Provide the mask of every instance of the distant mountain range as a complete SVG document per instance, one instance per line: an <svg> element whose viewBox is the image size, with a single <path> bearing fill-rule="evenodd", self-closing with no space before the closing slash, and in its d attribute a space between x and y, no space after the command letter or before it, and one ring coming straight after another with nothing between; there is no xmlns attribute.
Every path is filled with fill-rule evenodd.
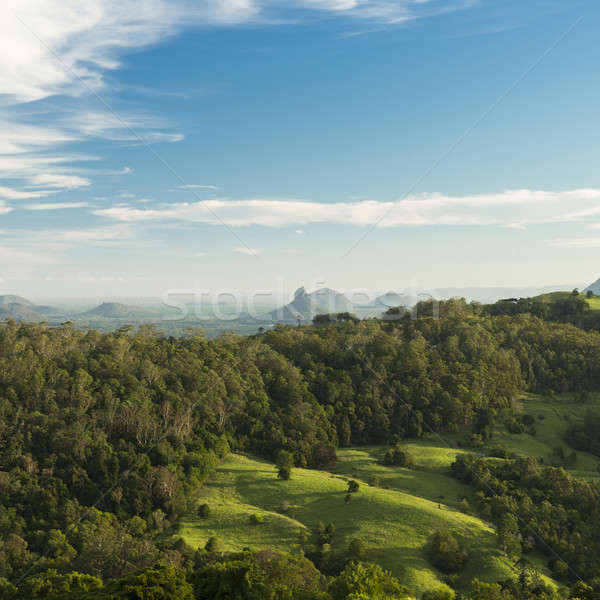
<svg viewBox="0 0 600 600"><path fill-rule="evenodd" d="M574 285L521 288L500 287L496 288L440 288L436 290L400 293L395 291L387 291L371 299L365 294L347 295L330 288L321 288L309 293L304 286L297 289L291 302L264 315L261 319L273 323L308 323L318 314L354 313L360 318L379 317L390 308L401 306L410 307L420 300L430 297L441 299L453 297L464 297L469 301L491 303L503 298L533 297L546 292L570 291ZM132 324L136 322L159 323L165 320L172 322L177 321L178 310L157 303L151 306L113 302L104 302L91 309L79 308L60 308L44 305L39 305L21 296L8 294L0 296L0 320L10 318L21 321L40 322L44 321L54 325L69 320L84 327L92 326L107 330L113 329L128 321ZM200 324L203 328L210 322L224 330L236 327L244 331L252 331L257 319L244 312L236 316L232 311L233 320L210 315L199 323L194 305L190 306L186 318L180 319L183 323ZM585 289L600 295L600 279ZM220 306L221 312L229 314L227 310Z"/></svg>

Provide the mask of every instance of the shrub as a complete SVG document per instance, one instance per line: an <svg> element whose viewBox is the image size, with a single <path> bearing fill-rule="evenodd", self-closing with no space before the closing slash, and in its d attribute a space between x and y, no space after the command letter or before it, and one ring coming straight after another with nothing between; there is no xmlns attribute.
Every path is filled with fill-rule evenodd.
<svg viewBox="0 0 600 600"><path fill-rule="evenodd" d="M264 519L263 519L262 515L256 514L254 513L250 515L249 519L249 523L252 525L257 525L262 524Z"/></svg>
<svg viewBox="0 0 600 600"><path fill-rule="evenodd" d="M213 536L208 539L205 546L206 551L210 552L211 553L215 553L220 552L221 546L221 544L218 538Z"/></svg>
<svg viewBox="0 0 600 600"><path fill-rule="evenodd" d="M352 480L348 482L348 491L350 494L358 492L360 487L359 483L354 480Z"/></svg>
<svg viewBox="0 0 600 600"><path fill-rule="evenodd" d="M422 596L422 600L454 600L456 595L453 589L446 585L441 586L430 590L425 591Z"/></svg>
<svg viewBox="0 0 600 600"><path fill-rule="evenodd" d="M460 547L458 542L454 536L448 532L436 531L429 539L427 545L427 553L432 564L441 571L448 574L457 573L462 569L467 559L467 553Z"/></svg>
<svg viewBox="0 0 600 600"><path fill-rule="evenodd" d="M197 513L199 518L204 519L208 518L209 517L211 512L210 507L208 504L203 504L198 507L198 509Z"/></svg>
<svg viewBox="0 0 600 600"><path fill-rule="evenodd" d="M387 451L383 458L383 464L390 466L396 466L409 468L414 465L414 457L407 451L398 444Z"/></svg>

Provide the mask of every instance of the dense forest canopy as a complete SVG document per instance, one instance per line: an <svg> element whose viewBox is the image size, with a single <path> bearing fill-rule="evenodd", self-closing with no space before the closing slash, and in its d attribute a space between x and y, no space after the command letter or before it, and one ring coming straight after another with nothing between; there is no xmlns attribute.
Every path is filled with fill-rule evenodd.
<svg viewBox="0 0 600 600"><path fill-rule="evenodd" d="M428 306L423 304L419 319L407 315L385 320L323 319L311 326L277 327L268 332L245 338L229 335L207 341L199 331L180 338L165 338L148 326L134 332L129 327L110 334L77 331L68 325L54 328L5 320L0 329L0 576L15 583L51 568L59 573L74 572L107 581L159 563L184 569L190 549L167 542L164 533L193 506L195 494L229 450L250 452L275 460L285 449L294 465L325 469L335 464L337 447L364 444L396 444L404 438L418 438L430 431L454 431L483 423L486 409L510 408L515 397L523 391L585 392L600 389L600 334L526 314L493 315L478 305L451 300L441 305L441 318L427 317Z"/></svg>

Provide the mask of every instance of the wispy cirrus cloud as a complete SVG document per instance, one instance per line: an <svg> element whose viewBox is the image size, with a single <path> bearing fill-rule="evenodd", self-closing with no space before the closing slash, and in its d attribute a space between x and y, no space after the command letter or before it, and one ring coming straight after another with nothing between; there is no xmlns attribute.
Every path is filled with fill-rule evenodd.
<svg viewBox="0 0 600 600"><path fill-rule="evenodd" d="M46 196L52 192L48 191L24 191L11 188L7 187L0 186L0 198L4 198L10 200L18 200L36 198L42 197Z"/></svg>
<svg viewBox="0 0 600 600"><path fill-rule="evenodd" d="M254 256L258 256L261 252L261 250L256 248L252 248L241 246L243 247L236 247L234 248L234 252L245 255Z"/></svg>
<svg viewBox="0 0 600 600"><path fill-rule="evenodd" d="M60 210L82 208L86 208L90 205L86 202L63 202L61 203L42 203L28 204L21 207L26 210L37 211L47 211Z"/></svg>
<svg viewBox="0 0 600 600"><path fill-rule="evenodd" d="M559 192L524 190L514 190L501 193L463 196L449 196L441 194L427 194L412 196L398 202L385 202L370 200L343 202L309 202L293 199L251 199L247 200L213 199L201 202L181 203L145 208L122 204L93 211L95 215L127 223L150 221L184 221L236 227L251 226L276 227L322 223L358 226L376 225L380 227L463 225L499 225L520 229L539 223L583 221L600 211L600 190L582 189Z"/></svg>

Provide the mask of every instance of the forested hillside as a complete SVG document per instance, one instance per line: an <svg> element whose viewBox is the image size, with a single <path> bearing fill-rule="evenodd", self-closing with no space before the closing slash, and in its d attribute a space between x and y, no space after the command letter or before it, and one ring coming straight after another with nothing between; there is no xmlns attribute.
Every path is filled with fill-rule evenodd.
<svg viewBox="0 0 600 600"><path fill-rule="evenodd" d="M169 528L192 507L196 492L230 450L250 452L273 460L282 448L292 453L294 465L327 469L335 464L337 447L365 444L389 444L433 430L440 432L481 427L486 409L509 407L516 395L525 390L583 393L600 389L600 334L526 315L488 316L477 307L454 301L442 305L442 318L355 321L351 320L319 326L283 327L247 339L230 335L209 342L198 331L181 338L164 338L147 327L135 333L128 329L109 334L77 331L67 325L56 328L5 321L0 327L0 575L14 583L51 568L63 573L73 570L107 580L159 562L180 567L189 559L189 548L166 541Z"/></svg>

